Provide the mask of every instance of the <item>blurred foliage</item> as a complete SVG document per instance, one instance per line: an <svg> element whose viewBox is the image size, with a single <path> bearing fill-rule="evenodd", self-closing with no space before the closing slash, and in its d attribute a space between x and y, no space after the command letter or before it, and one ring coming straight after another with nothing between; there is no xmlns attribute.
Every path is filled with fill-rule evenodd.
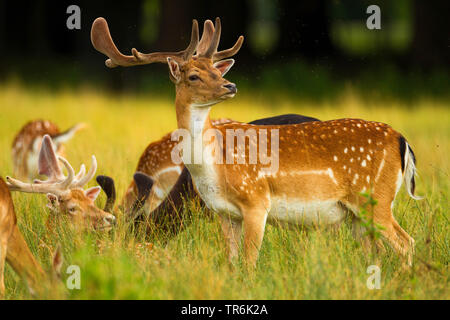
<svg viewBox="0 0 450 320"><path fill-rule="evenodd" d="M141 41L145 44L150 45L154 43L157 39L159 30L158 28L159 24L160 10L161 10L160 5L160 0L145 0L142 5L142 25L140 31L140 35Z"/></svg>
<svg viewBox="0 0 450 320"><path fill-rule="evenodd" d="M279 38L279 27L277 23L277 15L279 8L277 1L271 0L249 0L249 4L255 10L251 10L252 18L248 28L248 36L250 48L255 55L264 55L269 53L274 50Z"/></svg>
<svg viewBox="0 0 450 320"><path fill-rule="evenodd" d="M411 44L413 34L412 30L413 26L411 0L402 0L392 1L382 0L375 3L381 8L381 30L369 30L366 26L366 20L361 18L361 12L365 12L365 8L372 4L373 1L364 0L357 3L353 1L348 2L334 1L330 2L330 15L333 17L331 30L334 43L346 53L354 55L367 55L375 52L384 50L403 51ZM371 15L366 14L366 19Z"/></svg>
<svg viewBox="0 0 450 320"><path fill-rule="evenodd" d="M387 99L393 98L411 102L423 96L435 99L450 99L450 78L448 42L440 12L444 12L445 7L414 0L376 1L381 8L381 30L368 30L366 26L366 9L372 2L368 0L358 1L325 0L292 2L281 0L263 0L229 1L225 7L206 1L194 0L188 5L180 0L141 0L129 4L116 3L106 4L81 2L83 22L82 30L75 32L59 27L65 25L66 0L52 6L44 1L25 1L30 9L25 12L22 25L4 12L18 12L17 3L0 1L0 46L7 43L7 49L3 51L8 62L0 65L0 83L18 79L29 86L70 87L74 89L85 86L108 89L115 92L123 91L173 96L173 87L168 79L167 67L160 64L133 68L108 69L103 66L104 56L93 49L89 40L90 22L100 15L108 18L114 39L122 52L129 53L132 47L153 51L169 48L180 48L187 43L185 26L189 26L192 18L205 19L220 15L224 23L221 46L231 45L239 34L245 34L244 44L236 58L236 65L226 77L237 84L240 92L273 98L280 95L309 100L333 100L350 87L366 98ZM14 37L8 31L14 29Z"/></svg>
<svg viewBox="0 0 450 320"><path fill-rule="evenodd" d="M435 100L450 101L450 76L446 70L432 70L426 74L412 71L408 72L402 71L395 63L388 63L378 66L369 62L367 67L357 72L332 68L325 64L311 64L303 60L297 59L287 62L275 62L263 63L256 67L246 68L245 64L238 60L235 66L227 75L227 79L237 84L240 93L264 97L268 99L288 96L294 99L300 99L314 101L330 101L337 98L343 94L350 88L366 99L385 100L397 99L406 103L411 103L420 98L431 98ZM2 82L7 82L12 79L16 79L30 87L47 87L55 89L88 87L100 89L107 89L116 93L124 91L161 96L174 96L173 84L170 82L166 66L162 65L154 65L146 67L127 69L123 68L109 69L103 67L101 72L89 72L66 60L49 62L50 67L43 77L42 73L33 70L33 65L24 63L18 73L11 73L4 77Z"/></svg>

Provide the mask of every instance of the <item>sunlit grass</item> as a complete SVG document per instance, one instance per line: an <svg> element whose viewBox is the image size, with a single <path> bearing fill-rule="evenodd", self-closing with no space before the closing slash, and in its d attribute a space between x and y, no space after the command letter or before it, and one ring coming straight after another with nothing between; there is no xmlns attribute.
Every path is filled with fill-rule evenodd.
<svg viewBox="0 0 450 320"><path fill-rule="evenodd" d="M448 210L450 133L450 111L448 102L421 100L408 106L396 101L363 101L349 89L340 99L318 103L292 100L288 98L239 93L236 97L213 108L213 117L227 117L242 121L247 121L283 113L297 113L327 119L350 117L386 122L405 135L416 153L419 173L417 193L426 196L425 200L417 202L408 197L402 188L394 210L400 224L416 241L416 258L414 267L408 270L391 250L381 258L382 281L380 290L369 290L366 286L366 267L376 262L364 255L362 250L352 237L350 223L345 223L339 231L315 230L308 232L267 227L257 271L249 275L239 263L232 271L226 261L220 227L216 219L204 219L201 212L194 214L193 224L178 236L168 242L157 240L150 244L142 235L133 235L122 223L108 235L95 234L75 235L65 228L59 228L52 233L46 232L45 225L48 213L45 207L45 196L14 194L14 198L19 224L31 249L45 267L49 268L51 253L60 241L64 250L65 267L75 263L81 267L81 290L68 291L62 298L85 299L326 299L450 299L448 290L449 234ZM88 163L91 154L96 154L99 165L98 174L107 174L115 179L120 198L131 179L139 156L149 142L176 128L175 112L172 99L159 96L112 95L91 89L72 91L27 90L16 84L0 85L0 175L4 177L12 172L10 153L13 136L26 121L38 118L53 120L62 130L77 122L84 122L90 125L67 144L67 158L77 169L82 162ZM8 268L6 274L7 299L25 299L30 298L23 282ZM98 202L103 203L103 196Z"/></svg>

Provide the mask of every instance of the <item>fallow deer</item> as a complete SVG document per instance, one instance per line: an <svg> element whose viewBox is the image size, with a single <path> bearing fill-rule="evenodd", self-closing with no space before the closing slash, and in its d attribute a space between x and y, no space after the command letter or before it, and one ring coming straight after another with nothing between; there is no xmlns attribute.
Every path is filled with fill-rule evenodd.
<svg viewBox="0 0 450 320"><path fill-rule="evenodd" d="M59 155L64 155L64 143L71 139L75 134L77 132L86 126L82 123L76 124L76 125L63 132L60 131L57 125L47 120L37 120L26 123L15 137L12 146L12 155L14 175L19 179L32 181L38 175L37 160L42 141L44 135L47 134L52 138L55 145L56 151Z"/></svg>
<svg viewBox="0 0 450 320"><path fill-rule="evenodd" d="M92 156L92 162L89 170L86 174L86 168L83 163L80 169L79 173L75 175L74 169L66 159L57 155L51 139L49 135L45 135L43 139L38 161L39 174L47 176L48 180L42 181L37 179L32 183L25 183L21 181L10 177L6 177L9 189L12 191L18 191L30 193L42 193L47 194L48 202L47 206L51 209L53 217L59 217L64 213L76 226L87 227L92 227L98 230L107 230L111 228L115 221L114 215L97 207L94 202L102 189L98 186L84 190L83 187L95 176L97 165L95 156ZM65 176L59 162L63 164L69 175ZM112 204L107 202L105 209L111 211Z"/></svg>
<svg viewBox="0 0 450 320"><path fill-rule="evenodd" d="M4 277L4 273L5 261L9 263L16 273L20 275L26 282L28 287L32 293L39 295L49 288L51 291L58 281L56 275L59 275L62 264L62 258L59 246L53 258L53 269L55 273L46 273L31 252L17 225L17 219L9 189L4 180L0 177L0 298L4 297L5 292Z"/></svg>
<svg viewBox="0 0 450 320"><path fill-rule="evenodd" d="M201 207L205 207L195 191L189 171L181 164L177 166L182 170L168 193L163 194L163 198L159 198L157 203L150 197L145 197L148 201L143 202L137 199L142 198L144 194L150 194L154 189L147 190L149 186L153 186L155 179L152 173L158 170L160 166L153 164L158 162L160 158L166 158L165 163L175 166L170 156L174 146L167 134L165 143L157 142L153 143L149 146L156 145L156 149L148 147L142 156L140 162L136 171L139 176L139 180L135 178L127 192L129 199L129 205L125 206L125 210L132 219L136 219L139 214L143 213L145 217L145 221L152 225L147 228L147 232L151 232L152 228L156 228L168 235L174 236L189 224L189 219L181 215L185 200L189 200L199 201ZM285 114L283 115L259 119L249 122L249 124L264 125L276 125L297 124L306 122L319 121L319 119L295 114ZM148 163L152 167L152 171L148 170ZM175 179L176 175L174 174L171 179ZM231 122L229 121L223 122L222 124ZM136 197L137 193L142 196ZM160 156L162 152L165 156Z"/></svg>
<svg viewBox="0 0 450 320"><path fill-rule="evenodd" d="M354 218L356 230L362 228L357 214L360 207L365 201L360 192L369 191L378 202L371 214L374 222L382 226L381 235L396 252L407 258L408 264L412 263L414 240L402 229L393 216L392 204L404 179L408 194L415 199L414 190L415 159L411 148L403 136L384 123L354 119L342 119L293 125L256 126L247 124L236 124L213 126L209 118L211 106L234 97L237 92L236 85L222 78L235 62L231 59L221 60L237 53L243 41L242 36L233 48L218 52L221 29L220 19L216 17L215 28L209 20L204 24L212 40L206 49L199 44L198 22L193 20L191 41L187 49L179 52L143 54L134 49L129 57L119 52L112 40L106 21L101 17L94 21L91 32L92 43L96 49L109 57L106 63L107 67L140 65L161 62L168 64L170 77L176 88L175 102L178 128L189 132L191 145L200 145L203 151L199 160L191 164L189 160L196 159L195 147L183 154L183 161L192 176L197 191L208 207L218 214L227 243L230 261L237 255L243 226L246 261L255 266L267 222L293 224L308 227L323 225L327 226L340 224L349 213ZM249 148L264 148L278 164L275 170L260 161L255 164L249 161ZM226 143L227 131L254 134L239 147ZM228 155L244 159L243 164L219 162Z"/></svg>
<svg viewBox="0 0 450 320"><path fill-rule="evenodd" d="M159 140L149 144L143 153L140 158L135 172L140 172L145 174L152 178L153 182L153 187L144 205L144 211L148 216L164 200L177 181L184 167L183 163L173 163L171 155L172 151L176 143L171 140L172 132L163 137ZM252 124L264 125L273 124L289 124L300 123L310 121L319 121L315 118L293 114L284 115L260 119L249 122ZM138 191L134 179L127 189L125 195L121 204L121 208L130 219L136 218L130 212L130 208L132 208L137 199ZM199 47L198 52L205 51L209 46L212 39L212 34L214 31L214 26L206 21ZM234 120L228 119L211 120L214 126L235 122ZM242 40L238 39L237 45Z"/></svg>

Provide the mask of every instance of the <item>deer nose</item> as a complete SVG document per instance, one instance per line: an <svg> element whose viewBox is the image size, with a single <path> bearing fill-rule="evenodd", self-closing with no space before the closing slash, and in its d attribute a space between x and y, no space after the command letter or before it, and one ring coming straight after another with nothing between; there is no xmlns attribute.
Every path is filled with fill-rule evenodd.
<svg viewBox="0 0 450 320"><path fill-rule="evenodd" d="M237 88L235 84L234 83L230 83L223 86L228 89L231 93L235 93L237 92Z"/></svg>
<svg viewBox="0 0 450 320"><path fill-rule="evenodd" d="M115 225L116 221L116 220L115 216L111 215L109 215L105 217L104 220L107 223L112 226L113 225Z"/></svg>

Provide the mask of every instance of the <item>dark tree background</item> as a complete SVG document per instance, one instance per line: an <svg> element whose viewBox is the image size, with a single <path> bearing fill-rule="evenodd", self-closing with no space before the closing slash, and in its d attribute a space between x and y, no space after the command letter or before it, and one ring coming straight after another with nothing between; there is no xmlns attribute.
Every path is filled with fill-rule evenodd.
<svg viewBox="0 0 450 320"><path fill-rule="evenodd" d="M8 80L12 75L33 83L64 83L75 84L83 82L103 83L114 89L138 88L144 83L156 81L162 72L166 72L165 66L156 66L151 68L106 70L103 64L104 58L92 48L89 37L91 23L98 15L107 18L114 40L122 52L129 53L133 46L143 51L176 50L184 48L189 40L190 25L194 17L200 22L220 15L223 27L221 47L231 46L240 34L246 35L245 44L237 58L242 81L251 84L273 69L274 86L292 87L296 92L298 83L310 83L300 77L316 76L322 79L363 81L368 74L378 74L377 82L382 81L382 67L387 66L395 72L394 80L413 79L418 87L429 86L428 77L437 75L443 82L440 88L424 88L436 93L448 94L450 62L450 1L397 0L393 1L321 0L296 1L278 0L233 0L225 1L146 0L121 2L109 1L52 1L34 0L12 1L0 0L0 50L2 57L0 67L0 81ZM369 4L379 4L383 21L381 30L367 30L365 25L367 17L366 9ZM70 30L66 29L67 7L76 3L81 9L81 30ZM271 86L270 81L262 81L263 85ZM395 28L400 20L402 28Z"/></svg>

